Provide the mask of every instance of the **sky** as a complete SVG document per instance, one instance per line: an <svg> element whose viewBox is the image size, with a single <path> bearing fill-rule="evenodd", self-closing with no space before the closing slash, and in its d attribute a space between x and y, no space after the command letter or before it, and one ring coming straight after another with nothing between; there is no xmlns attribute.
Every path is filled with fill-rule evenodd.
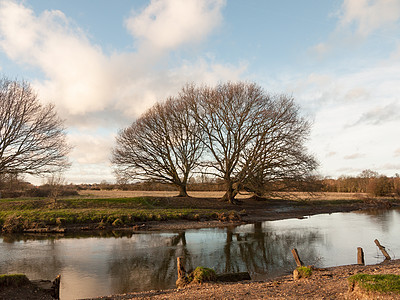
<svg viewBox="0 0 400 300"><path fill-rule="evenodd" d="M28 0L24 1L0 0L0 75L30 82L42 103L54 103L61 118L65 120L68 142L74 147L69 156L73 166L63 175L68 183L116 182L109 159L119 130L128 126L153 104L176 94L187 83L215 85L222 82L239 80L255 82L272 94L286 94L294 97L302 112L313 124L307 147L320 163L318 174L330 177L357 175L366 168L390 176L400 172L400 1L396 0L278 0L140 0L132 1ZM39 183L44 179L30 178L30 182Z"/></svg>

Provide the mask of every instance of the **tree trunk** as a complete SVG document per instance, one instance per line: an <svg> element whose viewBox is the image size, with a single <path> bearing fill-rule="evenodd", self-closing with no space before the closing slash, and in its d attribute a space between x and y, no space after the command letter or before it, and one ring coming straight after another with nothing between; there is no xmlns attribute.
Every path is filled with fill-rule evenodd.
<svg viewBox="0 0 400 300"><path fill-rule="evenodd" d="M187 191L186 189L186 185L180 185L178 186L179 190L179 194L178 197L188 197Z"/></svg>
<svg viewBox="0 0 400 300"><path fill-rule="evenodd" d="M237 200L236 202L235 197L236 196L238 192L233 186L233 182L230 180L225 180L226 192L222 199L224 201L225 201L229 202L233 204L237 204Z"/></svg>

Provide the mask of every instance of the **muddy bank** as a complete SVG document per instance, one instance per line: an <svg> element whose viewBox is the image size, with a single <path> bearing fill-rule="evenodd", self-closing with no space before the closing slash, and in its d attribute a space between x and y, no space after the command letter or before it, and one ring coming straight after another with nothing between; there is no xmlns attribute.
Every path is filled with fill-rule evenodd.
<svg viewBox="0 0 400 300"><path fill-rule="evenodd" d="M393 274L400 275L400 260L393 260L382 264L363 266L355 265L343 266L313 270L312 275L308 278L297 280L293 280L293 276L289 275L269 281L245 281L238 283L230 283L208 284L189 286L182 289L174 289L159 291L151 291L136 293L131 293L94 298L92 299L182 299L355 299L361 295L349 291L349 285L347 279L349 276L360 273L374 274ZM399 299L400 295L388 295L378 299ZM365 297L361 299L369 299Z"/></svg>
<svg viewBox="0 0 400 300"><path fill-rule="evenodd" d="M383 209L400 207L400 201L391 201L389 207L387 202L377 202L349 201L315 201L303 202L283 200L257 201L250 199L246 199L238 205L226 205L226 210L235 211L241 220L227 220L223 221L219 220L200 220L196 221L190 220L180 220L152 221L144 222L132 229L137 230L177 230L205 228L222 227L268 221L280 220L292 218L303 218L309 216L318 214L344 212L348 212L360 210L375 209Z"/></svg>
<svg viewBox="0 0 400 300"><path fill-rule="evenodd" d="M391 199L367 201L354 199L350 200L323 200L301 201L272 199L260 201L252 198L244 199L237 205L226 203L214 198L153 197L145 200L156 204L149 208L136 209L134 200L127 200L122 204L111 199L104 203L86 203L84 199L74 205L87 206L84 211L71 207L70 200L60 201L56 206L46 210L52 216L49 220L35 216L30 217L36 221L29 222L27 215L22 209L20 217L17 213L5 222L2 233L12 233L21 232L31 234L45 234L96 233L107 231L123 231L127 232L161 230L178 230L229 226L234 225L292 218L301 218L312 215L325 213L346 212L367 209L382 209L400 206L400 200ZM77 222L83 214L87 215L88 222ZM71 214L70 218L58 218L58 214ZM3 203L4 208L14 205L20 205L20 203ZM138 213L142 216L138 219L133 214ZM105 210L100 214L98 212L99 208ZM40 212L40 206L35 209ZM91 215L99 214L96 218ZM117 215L114 211L119 210Z"/></svg>

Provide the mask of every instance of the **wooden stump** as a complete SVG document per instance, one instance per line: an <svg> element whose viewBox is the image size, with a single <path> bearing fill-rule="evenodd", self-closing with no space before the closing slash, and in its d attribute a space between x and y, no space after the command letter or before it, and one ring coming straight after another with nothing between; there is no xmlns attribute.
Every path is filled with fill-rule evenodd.
<svg viewBox="0 0 400 300"><path fill-rule="evenodd" d="M217 274L216 276L216 280L222 282L235 282L247 280L251 280L250 274L247 272L239 272L237 273L229 273Z"/></svg>
<svg viewBox="0 0 400 300"><path fill-rule="evenodd" d="M176 284L177 288L181 288L187 285L188 284L188 280L186 275L186 271L184 267L183 258L181 257L177 257L177 266L178 278L176 282Z"/></svg>
<svg viewBox="0 0 400 300"><path fill-rule="evenodd" d="M360 247L358 247L357 250L357 264L361 265L365 265L364 257L364 253L362 248Z"/></svg>
<svg viewBox="0 0 400 300"><path fill-rule="evenodd" d="M377 246L382 253L385 257L385 260L391 260L391 258L385 249L385 247L381 245L379 241L376 238L375 241L374 241Z"/></svg>
<svg viewBox="0 0 400 300"><path fill-rule="evenodd" d="M53 298L58 299L60 299L60 287L61 279L61 275L58 275L52 283L53 294Z"/></svg>
<svg viewBox="0 0 400 300"><path fill-rule="evenodd" d="M304 265L299 256L296 248L293 248L291 252L292 252L293 255L295 260L298 267L304 266Z"/></svg>

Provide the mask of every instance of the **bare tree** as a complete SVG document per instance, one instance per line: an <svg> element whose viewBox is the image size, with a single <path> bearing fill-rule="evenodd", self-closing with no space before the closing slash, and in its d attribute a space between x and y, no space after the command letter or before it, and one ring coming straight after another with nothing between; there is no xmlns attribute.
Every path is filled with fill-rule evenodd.
<svg viewBox="0 0 400 300"><path fill-rule="evenodd" d="M45 185L49 190L49 198L54 201L54 205L55 204L57 203L57 199L61 196L63 189L64 185L66 185L66 181L62 173L56 172L58 173L52 173L47 179Z"/></svg>
<svg viewBox="0 0 400 300"><path fill-rule="evenodd" d="M50 104L45 106L41 105L36 94L28 83L24 82L13 81L3 77L0 81L0 174L28 174L37 175L47 173L51 173L65 169L69 164L66 156L70 149L66 142L66 136L63 122L57 115L54 106Z"/></svg>
<svg viewBox="0 0 400 300"><path fill-rule="evenodd" d="M118 178L127 178L139 180L149 179L164 183L170 183L176 186L179 190L179 196L187 196L186 187L191 171L198 166L199 160L202 153L202 143L198 125L191 116L185 102L178 98L170 98L166 102L157 104L150 109L137 120L129 127L119 132L116 141L116 145L112 155L112 162L116 167L115 172Z"/></svg>
<svg viewBox="0 0 400 300"><path fill-rule="evenodd" d="M193 117L199 125L204 135L203 142L208 151L207 159L203 162L206 173L222 178L226 186L226 193L223 199L236 203L235 196L241 188L261 194L268 190L272 183L276 184L291 181L299 181L309 175L316 168L317 164L313 157L305 153L304 143L309 133L310 124L299 115L299 110L293 99L284 95L270 96L257 84L241 82L222 84L214 88L204 86L199 88L189 84L183 89L181 96L189 104Z"/></svg>

